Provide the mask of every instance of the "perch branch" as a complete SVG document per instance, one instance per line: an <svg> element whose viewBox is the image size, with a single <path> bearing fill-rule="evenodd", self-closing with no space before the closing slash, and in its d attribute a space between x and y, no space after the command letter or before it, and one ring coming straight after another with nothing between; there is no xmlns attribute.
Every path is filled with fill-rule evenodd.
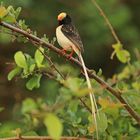
<svg viewBox="0 0 140 140"><path fill-rule="evenodd" d="M52 138L43 136L24 136L20 137L6 138L0 139L1 140L54 140ZM86 140L86 138L82 138L70 137L61 137L61 140Z"/></svg>
<svg viewBox="0 0 140 140"><path fill-rule="evenodd" d="M49 49L70 61L76 64L82 69L82 64L76 59L72 57L73 58L69 59L69 55L67 54L63 54L62 51L53 45L49 43L42 40L34 35L31 34L25 31L14 26L7 23L1 21L0 24L2 26L20 34L21 34L27 38L39 43L44 47L50 48ZM121 92L113 88L107 83L104 81L94 73L93 72L93 71L87 68L87 71L91 78L94 78L101 86L106 87L106 91L107 90L119 100L124 106L124 107L132 117L136 120L139 125L140 125L140 117L131 107L125 100L121 95Z"/></svg>

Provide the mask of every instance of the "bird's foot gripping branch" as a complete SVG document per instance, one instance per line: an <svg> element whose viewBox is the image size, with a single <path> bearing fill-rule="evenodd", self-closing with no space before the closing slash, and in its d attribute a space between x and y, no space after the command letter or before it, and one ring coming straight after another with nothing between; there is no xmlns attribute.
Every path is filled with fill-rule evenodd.
<svg viewBox="0 0 140 140"><path fill-rule="evenodd" d="M35 53L31 55L20 51L16 52L14 56L15 66L12 71L8 75L8 80L11 80L15 77L26 79L28 80L26 84L27 89L32 90L36 88L41 88L40 82L42 78L46 76L50 78L46 80L48 80L54 87L52 88L57 90L53 101L48 98L49 101L47 103L41 98L34 100L30 98L25 99L22 103L21 108L21 113L26 121L21 122L28 126L30 121L30 126L33 132L32 134L37 134L36 130L40 129L40 124L43 124L47 129L46 135L48 134L54 139L59 139L62 133L66 135L81 136L86 136L90 138L92 137L95 131L95 127L92 122L91 115L91 109L89 105L89 100L86 95L88 94L89 90L85 85L85 81L82 77L78 77L80 73L79 71L82 67L81 62L74 58L68 59L69 54L62 54L61 50L53 45L55 40L49 42L47 37L45 36L42 38L37 37L37 33L32 31L26 24L24 20L17 20L22 8L18 8L15 10L11 5L7 8L1 5L0 10L0 28L1 34L7 34L12 41L17 41L25 43L28 42L32 43L34 47L37 47ZM138 94L138 87L135 81L137 75L135 75L140 67L139 61L135 64L126 66L120 74L116 74L113 78L108 80L109 84L99 77L103 77L100 72L96 75L93 71L87 68L86 69L91 79L90 79L93 86L96 97L98 101L98 106L100 106L99 114L101 118L97 121L99 132L99 137L102 139L104 136L113 138L114 133L116 129L116 121L118 125L119 123L118 129L121 129L125 125L129 130L131 125L131 131L127 133L130 133L131 135L132 129L136 136L138 133L137 125L140 125L140 117L134 110L126 101L124 98L128 99L138 112L139 111L138 106L139 100L132 101ZM50 53L51 51L62 57L67 60L73 62L79 70L76 69L69 65L57 64L57 62L53 63L50 57ZM131 84L131 89L127 87L129 86L130 82L125 82L126 78L129 79L131 76L134 79ZM20 127L23 134L29 130L26 128L22 128L22 124ZM135 96L132 94L132 90L135 91ZM9 132L12 137L14 132ZM125 133L120 130L120 134ZM109 86L113 83L113 87ZM4 133L0 132L0 136ZM119 103L115 100L116 98L119 102ZM69 74L67 77L67 72Z"/></svg>

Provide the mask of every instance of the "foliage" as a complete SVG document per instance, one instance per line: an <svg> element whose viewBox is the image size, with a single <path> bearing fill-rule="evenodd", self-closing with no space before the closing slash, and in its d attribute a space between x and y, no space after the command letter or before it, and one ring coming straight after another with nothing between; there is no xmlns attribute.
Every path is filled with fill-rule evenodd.
<svg viewBox="0 0 140 140"><path fill-rule="evenodd" d="M9 122L1 122L0 129L0 138L14 136L16 135L15 131L19 128L22 135L48 135L55 139L59 139L62 135L82 137L87 137L88 139L92 139L92 137L96 137L95 128L92 118L91 114L84 105L80 102L79 97L83 100L90 109L90 102L88 96L88 90L84 78L80 76L80 70L76 70L73 66L61 64L55 61L55 65L61 72L66 77L65 81L54 69L53 70L50 64L46 58L43 54L50 56L50 52L46 49L27 38L17 33L8 30L9 35L8 41L17 41L21 43L26 43L30 41L37 47L30 55L30 52L26 53L23 51L17 51L14 56L14 68L9 72L8 77L9 81L13 80L17 77L22 78L26 83L24 84L28 90L34 91L34 89L40 89L44 88L46 90L43 90L44 95L40 95L34 99L29 97L24 99L21 103L16 104L15 111L17 113L13 118L11 117ZM110 140L114 139L118 140L123 139L131 139L138 140L139 138L140 127L137 123L126 111L123 107L124 105L120 103L102 87L93 79L91 79L97 101L98 101L99 112L100 118L97 119L99 131L99 138L102 139ZM114 48L113 56L115 53L117 57L122 63L126 63L125 67L119 72L115 74L109 79L107 79L108 83L112 85L116 89L120 91L122 95L137 112L140 113L139 103L140 93L139 95L140 85L140 80L139 76L140 72L140 64L139 60L136 60L130 64L130 52L123 48L122 44L117 43L111 46ZM29 33L37 35L36 31L32 31L26 23L25 20L17 19L21 11L21 8L14 9L12 5L6 8L3 4L0 7L0 20L11 24L24 30ZM3 34L8 31L3 27L1 27L2 33ZM104 79L105 79L100 69L98 75ZM49 42L49 39L44 35L42 39ZM84 5L90 8L90 5ZM105 34L103 40L107 37ZM46 85L43 87L43 81ZM3 108L0 108L0 111L3 111ZM116 23L122 25L124 23ZM91 29L91 26L87 26L87 27Z"/></svg>

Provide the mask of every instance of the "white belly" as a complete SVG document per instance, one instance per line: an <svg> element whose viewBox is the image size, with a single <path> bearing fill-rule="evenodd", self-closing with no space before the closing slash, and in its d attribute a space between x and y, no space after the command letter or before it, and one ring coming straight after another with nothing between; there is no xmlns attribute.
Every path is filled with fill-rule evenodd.
<svg viewBox="0 0 140 140"><path fill-rule="evenodd" d="M73 46L73 43L66 37L65 36L62 32L61 30L62 26L63 25L59 26L56 28L56 34L57 40L60 46L66 50L70 51Z"/></svg>

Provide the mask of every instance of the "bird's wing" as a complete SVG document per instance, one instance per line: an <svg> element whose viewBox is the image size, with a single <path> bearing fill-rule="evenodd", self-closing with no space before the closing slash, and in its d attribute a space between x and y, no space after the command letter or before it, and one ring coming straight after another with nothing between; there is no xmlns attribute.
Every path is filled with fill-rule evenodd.
<svg viewBox="0 0 140 140"><path fill-rule="evenodd" d="M74 25L70 24L71 25L63 25L61 29L64 35L77 47L79 47L77 48L81 51L79 52L83 52L84 51L83 46L83 44L80 37L78 32Z"/></svg>

